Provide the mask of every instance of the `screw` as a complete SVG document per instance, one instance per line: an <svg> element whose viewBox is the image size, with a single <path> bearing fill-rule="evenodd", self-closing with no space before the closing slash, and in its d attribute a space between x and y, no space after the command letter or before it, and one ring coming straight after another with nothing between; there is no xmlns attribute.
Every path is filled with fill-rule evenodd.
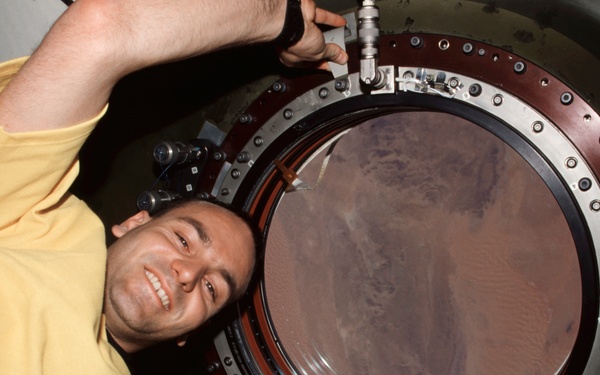
<svg viewBox="0 0 600 375"><path fill-rule="evenodd" d="M478 97L482 92L482 88L481 85L477 84L472 84L469 88L469 94L474 97Z"/></svg>
<svg viewBox="0 0 600 375"><path fill-rule="evenodd" d="M544 124L540 121L537 121L532 124L532 128L535 133L540 133L542 132L544 128Z"/></svg>
<svg viewBox="0 0 600 375"><path fill-rule="evenodd" d="M563 105L570 105L573 101L573 96L571 93L567 92L566 92L561 95L560 100Z"/></svg>
<svg viewBox="0 0 600 375"><path fill-rule="evenodd" d="M469 55L473 54L475 50L474 46L470 43L465 43L463 46L463 52L467 55Z"/></svg>
<svg viewBox="0 0 600 375"><path fill-rule="evenodd" d="M283 117L288 120L292 118L294 114L294 112L290 109L288 108L284 110Z"/></svg>
<svg viewBox="0 0 600 375"><path fill-rule="evenodd" d="M326 88L321 88L319 91L319 97L322 99L324 99L328 97L329 95L329 90Z"/></svg>
<svg viewBox="0 0 600 375"><path fill-rule="evenodd" d="M255 146L259 147L263 144L264 140L262 137L258 136L254 138L254 142Z"/></svg>
<svg viewBox="0 0 600 375"><path fill-rule="evenodd" d="M577 159L574 157L570 157L566 159L565 164L567 168L572 169L576 167L578 163Z"/></svg>
<svg viewBox="0 0 600 375"><path fill-rule="evenodd" d="M588 191L591 187L592 185L592 181L588 178L583 178L579 181L578 185L580 190L586 192L584 191Z"/></svg>
<svg viewBox="0 0 600 375"><path fill-rule="evenodd" d="M410 40L410 45L414 48L420 48L423 46L423 42L422 38L415 36L413 36Z"/></svg>
<svg viewBox="0 0 600 375"><path fill-rule="evenodd" d="M522 62L519 61L514 64L514 69L515 73L519 74L523 74L526 70L526 64Z"/></svg>
<svg viewBox="0 0 600 375"><path fill-rule="evenodd" d="M502 105L503 101L503 99L502 95L498 94L497 94L493 97L492 101L494 105L494 106L498 106Z"/></svg>
<svg viewBox="0 0 600 375"><path fill-rule="evenodd" d="M590 207L593 211L598 212L600 211L600 200L595 200L590 203Z"/></svg>

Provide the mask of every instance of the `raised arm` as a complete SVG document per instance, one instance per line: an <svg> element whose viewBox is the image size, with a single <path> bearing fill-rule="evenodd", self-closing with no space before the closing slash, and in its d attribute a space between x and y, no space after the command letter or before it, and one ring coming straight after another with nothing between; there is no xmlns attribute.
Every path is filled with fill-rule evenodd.
<svg viewBox="0 0 600 375"><path fill-rule="evenodd" d="M267 42L276 38L283 28L287 4L286 0L181 0L174 2L159 0L79 0L60 17L37 50L0 96L0 125L8 132L18 132L62 128L79 123L97 115L105 105L113 87L123 76L147 66L184 59L224 48L240 45ZM316 22L340 27L345 23L343 18L316 7L313 0L301 0L301 8L304 21L304 31L299 41L281 53L282 62L288 66L299 65L306 60L321 67L324 60L344 63L348 57L338 46L325 44Z"/></svg>

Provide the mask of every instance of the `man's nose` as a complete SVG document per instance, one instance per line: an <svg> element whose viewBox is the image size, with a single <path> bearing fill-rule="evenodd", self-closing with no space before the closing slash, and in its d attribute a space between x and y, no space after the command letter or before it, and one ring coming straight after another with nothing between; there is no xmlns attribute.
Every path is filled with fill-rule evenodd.
<svg viewBox="0 0 600 375"><path fill-rule="evenodd" d="M193 262L186 260L174 260L172 264L172 268L174 273L174 277L177 283L181 285L182 289L186 292L192 292L196 286L201 278L202 272L201 268Z"/></svg>

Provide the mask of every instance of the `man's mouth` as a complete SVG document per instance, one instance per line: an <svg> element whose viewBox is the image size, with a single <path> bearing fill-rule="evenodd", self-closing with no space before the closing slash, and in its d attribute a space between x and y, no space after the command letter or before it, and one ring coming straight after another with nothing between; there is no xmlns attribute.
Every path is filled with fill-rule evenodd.
<svg viewBox="0 0 600 375"><path fill-rule="evenodd" d="M166 310L169 310L170 303L169 298L164 290L161 286L161 284L156 275L155 275L151 272L145 269L145 273L147 277L153 286L163 305Z"/></svg>

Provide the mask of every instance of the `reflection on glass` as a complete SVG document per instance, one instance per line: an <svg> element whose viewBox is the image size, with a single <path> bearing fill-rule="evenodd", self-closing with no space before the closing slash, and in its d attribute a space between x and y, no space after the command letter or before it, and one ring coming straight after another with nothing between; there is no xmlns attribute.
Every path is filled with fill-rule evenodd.
<svg viewBox="0 0 600 375"><path fill-rule="evenodd" d="M273 325L285 353L301 374L551 374L558 370L570 352L578 330L581 301L580 276L574 244L567 223L551 192L535 172L513 149L491 134L473 124L445 113L400 113L372 120L350 131L336 146L323 180L316 190L287 193L276 211L268 239L265 270L266 299ZM300 173L301 180L315 182L323 159L316 158Z"/></svg>

